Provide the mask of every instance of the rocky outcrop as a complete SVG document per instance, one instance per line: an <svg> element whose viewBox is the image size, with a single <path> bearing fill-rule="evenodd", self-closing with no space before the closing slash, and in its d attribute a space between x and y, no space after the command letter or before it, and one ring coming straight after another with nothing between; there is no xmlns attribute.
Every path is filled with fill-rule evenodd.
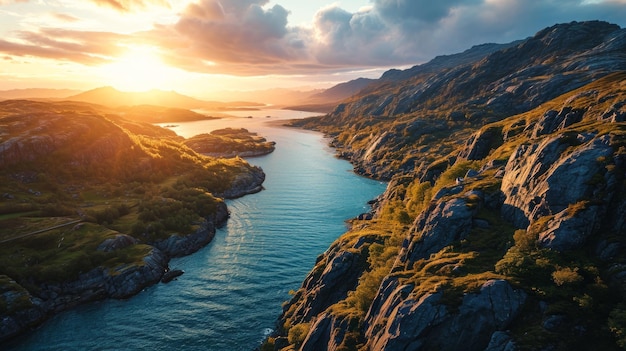
<svg viewBox="0 0 626 351"><path fill-rule="evenodd" d="M434 203L429 209L420 214L410 231L411 243L403 260L411 263L429 257L432 253L436 253L454 241L463 239L471 230L473 223L473 218L476 213L477 208L468 205L467 201L463 198L454 198L447 201L442 201Z"/></svg>
<svg viewBox="0 0 626 351"><path fill-rule="evenodd" d="M601 160L610 159L613 152L608 135L598 136L587 134L570 134L563 134L528 145L521 145L513 152L506 166L501 188L505 198L503 210L503 215L520 227L527 227L530 222L542 216L556 214L566 209L570 205L586 199L593 199L601 189L594 179L601 180L608 185L614 183ZM573 146L577 146L575 151L567 152Z"/></svg>
<svg viewBox="0 0 626 351"><path fill-rule="evenodd" d="M544 114L542 121L541 119L535 126L532 132L532 136L536 138L542 135L550 134L558 130L564 129L575 123L580 122L583 118L585 110L579 109L574 109L567 107L558 112L551 109Z"/></svg>
<svg viewBox="0 0 626 351"><path fill-rule="evenodd" d="M459 154L459 158L470 160L479 160L483 159L494 149L501 145L503 142L502 132L499 128L491 127L492 128L487 128L476 133L467 141L466 146Z"/></svg>
<svg viewBox="0 0 626 351"><path fill-rule="evenodd" d="M265 174L260 167L250 167L249 172L242 172L236 175L234 179L230 182L230 187L224 191L215 194L216 196L231 199L238 198L250 194L258 193L264 189L262 185L265 179Z"/></svg>
<svg viewBox="0 0 626 351"><path fill-rule="evenodd" d="M350 320L335 316L329 313L324 313L316 318L299 350L304 351L339 351L346 348L341 346L342 345L350 328Z"/></svg>
<svg viewBox="0 0 626 351"><path fill-rule="evenodd" d="M442 301L444 294L443 290L419 296L410 296L411 286L397 286L379 309L373 309L368 313L367 322L369 326L365 335L370 349L391 351L400 350L483 350L489 345L493 335L507 329L520 311L527 297L526 293L514 288L504 280L491 280L484 283L478 292L465 295L456 311L446 306ZM387 281L387 290L397 285Z"/></svg>
<svg viewBox="0 0 626 351"><path fill-rule="evenodd" d="M505 197L502 214L521 228L526 228L542 217L548 218L545 228L540 228L539 241L541 245L561 251L580 247L590 235L604 223L608 203L612 200L610 194L617 193L616 173L607 170L607 164L614 162L610 135L596 136L590 134L563 134L529 145L521 145L512 155L507 163L501 189ZM579 209L573 208L578 204ZM571 151L574 145L576 150Z"/></svg>
<svg viewBox="0 0 626 351"><path fill-rule="evenodd" d="M25 289L16 282L6 276L0 276L1 285L0 286L0 301L4 302L2 309L2 316L0 320L0 339L16 336L24 330L37 325L45 319L45 314L41 306L41 301L33 296Z"/></svg>
<svg viewBox="0 0 626 351"><path fill-rule="evenodd" d="M195 252L208 244L215 236L216 227L224 223L227 219L229 215L226 205L222 202L218 202L216 211L211 219L205 219L199 224L197 229L191 233L183 235L176 233L163 240L152 243L151 244L170 257L176 257L185 256Z"/></svg>
<svg viewBox="0 0 626 351"><path fill-rule="evenodd" d="M124 234L116 234L115 237L107 239L100 244L96 249L97 251L110 252L128 247L129 246L137 244L138 240L131 236Z"/></svg>
<svg viewBox="0 0 626 351"><path fill-rule="evenodd" d="M377 239L373 237L364 237L355 242L339 242L329 249L326 253L319 257L314 269L305 279L301 287L289 303L285 305L283 309L285 313L282 320L281 325L288 321L292 325L309 322L316 316L332 305L346 298L349 291L354 290L362 273L366 268L367 247Z"/></svg>
<svg viewBox="0 0 626 351"><path fill-rule="evenodd" d="M170 258L154 247L144 258L142 263L121 265L113 268L107 268L99 267L88 272L81 274L75 281L40 285L41 289L37 296L42 302L42 308L47 312L59 312L83 303L98 300L109 297L114 298L126 298L132 296L146 287L159 281L166 269Z"/></svg>

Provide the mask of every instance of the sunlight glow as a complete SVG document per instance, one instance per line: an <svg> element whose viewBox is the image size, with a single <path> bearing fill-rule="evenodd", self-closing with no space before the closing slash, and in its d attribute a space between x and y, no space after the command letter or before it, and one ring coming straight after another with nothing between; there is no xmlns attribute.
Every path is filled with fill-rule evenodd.
<svg viewBox="0 0 626 351"><path fill-rule="evenodd" d="M100 68L100 73L103 84L112 86L123 91L144 91L154 89L159 89L170 90L172 85L179 79L183 72L167 65L162 62L156 49L144 46L134 46L129 48L128 52L123 56L117 59L112 63L105 65Z"/></svg>

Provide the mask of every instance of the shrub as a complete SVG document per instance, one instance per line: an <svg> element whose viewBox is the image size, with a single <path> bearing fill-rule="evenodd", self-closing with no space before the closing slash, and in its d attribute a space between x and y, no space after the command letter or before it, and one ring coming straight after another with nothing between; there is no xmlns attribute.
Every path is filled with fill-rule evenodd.
<svg viewBox="0 0 626 351"><path fill-rule="evenodd" d="M621 304L614 309L610 312L608 320L608 325L610 330L616 338L616 342L619 347L626 350L626 305Z"/></svg>
<svg viewBox="0 0 626 351"><path fill-rule="evenodd" d="M573 269L568 267L558 267L552 274L552 278L556 285L561 286L567 284L574 284L579 283L583 281L583 277L578 273L578 268Z"/></svg>
<svg viewBox="0 0 626 351"><path fill-rule="evenodd" d="M514 242L515 240L515 245L520 252L529 252L537 248L536 244L538 237L537 235L531 232L521 229L515 231L513 236Z"/></svg>
<svg viewBox="0 0 626 351"><path fill-rule="evenodd" d="M308 334L310 329L310 323L300 323L290 328L288 334L288 339L289 343L294 345L299 348L303 342Z"/></svg>
<svg viewBox="0 0 626 351"><path fill-rule="evenodd" d="M368 310L375 297L384 277L389 273L389 267L385 266L381 266L369 272L364 272L359 281L359 283L355 291L350 294L347 300L348 304L354 306L361 312L365 314Z"/></svg>

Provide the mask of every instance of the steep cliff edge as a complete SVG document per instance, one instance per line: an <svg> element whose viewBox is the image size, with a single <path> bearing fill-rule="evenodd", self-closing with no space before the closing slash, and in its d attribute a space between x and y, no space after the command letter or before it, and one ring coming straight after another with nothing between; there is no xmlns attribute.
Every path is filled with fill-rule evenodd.
<svg viewBox="0 0 626 351"><path fill-rule="evenodd" d="M356 162L357 170L392 179L371 221L352 221L352 228L318 259L316 266L285 308L276 333L263 347L278 350L542 350L573 349L617 349L626 347L625 221L626 197L626 75L623 71L626 63L624 31L606 23L589 22L556 25L513 47L492 54L459 73L438 72L449 79L444 87L434 84L440 78L428 77L418 84L432 95L416 100L414 109L397 113L388 111L376 116L362 112L377 106L379 100L356 97L345 105L361 106L306 122L335 136L335 143L343 155ZM539 65L545 77L521 79L514 69ZM410 79L394 87L398 93L410 88ZM368 168L359 163L368 158L377 168ZM511 67L495 64L507 56ZM500 93L498 86L515 86ZM490 105L499 99L508 103ZM526 55L512 54L527 49ZM437 92L447 99L436 99Z"/></svg>

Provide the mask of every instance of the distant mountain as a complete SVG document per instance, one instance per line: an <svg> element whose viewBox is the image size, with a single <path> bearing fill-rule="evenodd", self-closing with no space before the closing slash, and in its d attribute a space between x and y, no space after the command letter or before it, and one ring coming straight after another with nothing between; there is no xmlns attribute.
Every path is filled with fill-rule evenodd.
<svg viewBox="0 0 626 351"><path fill-rule="evenodd" d="M373 79L363 78L359 78L347 82L338 84L334 86L319 93L311 95L308 100L313 103L319 101L320 103L337 102L345 99L354 95L373 82L377 81Z"/></svg>
<svg viewBox="0 0 626 351"><path fill-rule="evenodd" d="M367 116L396 116L436 109L437 113L467 120L479 118L484 122L527 111L542 103L581 86L609 73L626 69L623 47L625 41L623 32L618 25L595 21L579 23L575 22L547 28L528 39L501 46L500 50L487 53L498 46L490 44L483 48L479 46L460 54L437 58L430 62L404 71L392 70L384 74L379 82L372 84L357 95L344 101L326 118L326 122L343 125L349 121Z"/></svg>
<svg viewBox="0 0 626 351"><path fill-rule="evenodd" d="M26 89L18 89L6 90L0 91L0 100L19 99L32 99L61 98L80 93L80 90L64 89L53 89L31 88Z"/></svg>
<svg viewBox="0 0 626 351"><path fill-rule="evenodd" d="M377 80L365 78L360 78L350 81L338 84L330 88L301 97L296 103L289 106L289 109L327 113L333 111L337 103L350 97L358 93L363 89L367 87L371 84L377 82Z"/></svg>
<svg viewBox="0 0 626 351"><path fill-rule="evenodd" d="M490 43L477 45L461 53L438 56L425 64L417 65L405 70L392 69L384 73L381 77L381 81L398 81L410 78L418 74L430 73L474 63L479 61L491 53L511 47L521 43L521 39L507 44L500 44Z"/></svg>
<svg viewBox="0 0 626 351"><path fill-rule="evenodd" d="M266 104L272 105L280 108L291 105L298 104L305 100L312 95L323 91L323 89L316 89L314 90L303 88L304 89L276 88L257 90L245 91L225 91L215 92L211 94L215 99L222 101L261 101Z"/></svg>
<svg viewBox="0 0 626 351"><path fill-rule="evenodd" d="M64 98L67 100L85 102L113 107L144 105L148 105L188 109L198 109L217 110L234 109L244 107L257 107L264 105L260 103L250 102L229 102L229 103L210 101L205 101L186 96L173 91L152 90L145 92L123 92L111 87L101 87Z"/></svg>
<svg viewBox="0 0 626 351"><path fill-rule="evenodd" d="M246 91L232 91L217 93L217 95L220 99L227 100L237 99L241 100L262 101L277 107L298 110L321 112L327 113L333 110L337 103L354 95L373 82L378 80L365 78L360 78L339 84L327 89L301 90L294 89L278 88L264 90Z"/></svg>

